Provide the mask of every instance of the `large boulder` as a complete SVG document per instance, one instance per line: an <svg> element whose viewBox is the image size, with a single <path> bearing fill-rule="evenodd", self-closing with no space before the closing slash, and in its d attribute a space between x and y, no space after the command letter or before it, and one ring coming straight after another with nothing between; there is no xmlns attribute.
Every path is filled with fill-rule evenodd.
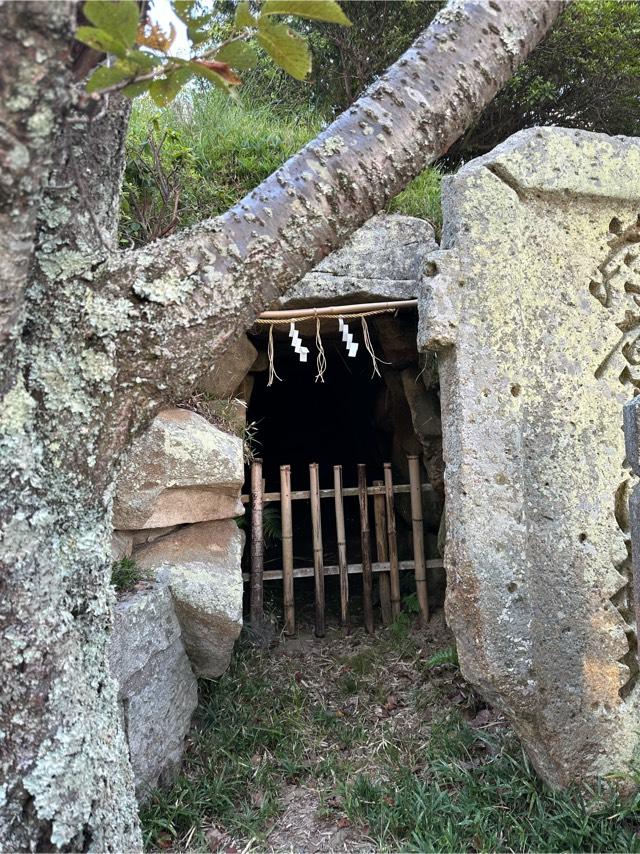
<svg viewBox="0 0 640 854"><path fill-rule="evenodd" d="M197 684L183 645L180 626L175 614L171 595L166 585L152 584L148 589L136 591L119 600L115 607L109 654L111 672L119 687L119 698L138 798L143 801L151 788L170 782L179 769L185 740L197 702Z"/></svg>
<svg viewBox="0 0 640 854"><path fill-rule="evenodd" d="M418 284L426 256L437 247L432 226L426 221L398 214L381 214L373 217L354 233L342 248L330 254L281 298L279 305L290 307L329 304L337 302L358 302L416 298L418 291Z"/></svg>
<svg viewBox="0 0 640 854"><path fill-rule="evenodd" d="M117 483L113 523L116 529L139 529L167 527L180 524L230 518L242 514L240 491L244 477L243 448L242 439L219 429L194 412L176 407L159 413L144 434L135 442L128 455Z"/></svg>
<svg viewBox="0 0 640 854"><path fill-rule="evenodd" d="M134 557L141 568L152 571L157 581L169 584L187 653L197 675L211 679L222 674L229 665L234 643L242 628L242 609L243 587L241 560L244 536L233 520L203 523L182 528L137 550Z"/></svg>
<svg viewBox="0 0 640 854"><path fill-rule="evenodd" d="M518 133L490 154L468 164L445 183L443 249L433 256L421 291L419 344L439 352L446 495L447 618L456 636L462 673L509 716L540 773L556 787L604 776L618 779L635 767L640 750L640 686L625 498L630 479L622 432L622 404L639 391L640 294L640 140L554 128L538 128Z"/></svg>
<svg viewBox="0 0 640 854"><path fill-rule="evenodd" d="M208 373L198 384L199 389L209 394L215 399L225 399L233 397L257 358L258 353L245 334L232 339L224 352L220 354L215 364Z"/></svg>

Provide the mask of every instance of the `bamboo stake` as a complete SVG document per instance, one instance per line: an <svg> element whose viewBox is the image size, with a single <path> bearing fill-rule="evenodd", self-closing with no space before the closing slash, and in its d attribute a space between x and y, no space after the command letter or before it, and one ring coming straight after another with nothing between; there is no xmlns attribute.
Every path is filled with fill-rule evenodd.
<svg viewBox="0 0 640 854"><path fill-rule="evenodd" d="M424 545L424 536L422 502L420 461L418 456L408 455L412 521L416 587L420 611L420 623L425 626L429 618L429 610Z"/></svg>
<svg viewBox="0 0 640 854"><path fill-rule="evenodd" d="M286 635L295 635L295 610L293 564L292 527L291 491L291 474L289 465L280 465L281 494L281 508L283 575L283 599L285 623L284 630Z"/></svg>
<svg viewBox="0 0 640 854"><path fill-rule="evenodd" d="M374 495L374 506L375 534L378 563L387 563L388 557L387 526L385 508L385 497L381 495ZM385 627L391 623L391 603L389 574L380 572L378 580L382 620ZM384 482L377 480L373 484L380 487Z"/></svg>
<svg viewBox="0 0 640 854"><path fill-rule="evenodd" d="M309 465L310 477L310 494L312 525L313 555L315 586L315 633L317 637L325 637L325 601L323 555L319 482L318 463L313 463Z"/></svg>
<svg viewBox="0 0 640 854"><path fill-rule="evenodd" d="M333 469L334 475L335 509L339 569L340 581L341 624L349 633L349 615L348 611L349 589L344 512L342 492L343 486L341 465L335 465Z"/></svg>
<svg viewBox="0 0 640 854"><path fill-rule="evenodd" d="M394 493L391 464L384 463L384 474L386 509L387 520L388 548L390 567L390 592L392 615L395 619L400 613L400 606L401 600L398 555L396 532Z"/></svg>
<svg viewBox="0 0 640 854"><path fill-rule="evenodd" d="M263 493L262 460L254 460L251 467L251 575L250 598L250 618L253 626L258 627L262 625L264 620L263 607L263 574L264 552L263 521Z"/></svg>
<svg viewBox="0 0 640 854"><path fill-rule="evenodd" d="M363 592L363 604L365 628L369 634L374 634L374 625L372 601L372 572L370 548L370 534L368 512L368 503L366 479L366 464L358 464L358 481L360 512Z"/></svg>

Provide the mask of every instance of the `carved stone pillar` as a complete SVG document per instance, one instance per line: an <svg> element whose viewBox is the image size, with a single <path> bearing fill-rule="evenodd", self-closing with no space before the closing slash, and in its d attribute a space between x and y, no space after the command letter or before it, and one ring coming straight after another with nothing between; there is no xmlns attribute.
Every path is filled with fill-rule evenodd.
<svg viewBox="0 0 640 854"><path fill-rule="evenodd" d="M439 352L447 511L447 619L455 632L463 674L509 716L538 770L555 786L626 769L640 746L640 719L636 627L630 571L627 499L632 477L625 462L621 407L640 387L640 140L552 128L520 132L488 155L466 165L445 184L443 249L431 256L421 291L419 346Z"/></svg>

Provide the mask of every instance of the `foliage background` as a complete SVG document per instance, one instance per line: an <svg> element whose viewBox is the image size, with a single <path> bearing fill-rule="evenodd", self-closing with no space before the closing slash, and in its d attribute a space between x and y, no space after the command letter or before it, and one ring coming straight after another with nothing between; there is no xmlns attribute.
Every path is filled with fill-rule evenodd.
<svg viewBox="0 0 640 854"><path fill-rule="evenodd" d="M271 173L354 100L408 46L443 4L432 0L349 0L340 4L354 24L349 28L309 21L295 24L308 37L314 59L310 82L294 81L264 57L255 69L244 75L240 94L235 101L204 83L191 86L174 104L159 110L146 97L135 100L128 142L128 158L123 197L121 236L123 245L140 244L206 217L222 213ZM520 129L537 125L562 125L613 134L640 135L640 4L634 0L579 0L568 8L554 29L441 163L418 178L390 205L390 209L429 219L439 228L439 175L487 151ZM233 0L219 2L216 35L223 37L230 25L235 7Z"/></svg>

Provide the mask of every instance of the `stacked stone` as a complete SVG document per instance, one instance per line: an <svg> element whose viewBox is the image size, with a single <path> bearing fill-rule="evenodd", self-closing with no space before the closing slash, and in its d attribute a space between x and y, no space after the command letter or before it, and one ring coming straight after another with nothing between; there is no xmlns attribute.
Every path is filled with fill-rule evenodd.
<svg viewBox="0 0 640 854"><path fill-rule="evenodd" d="M196 677L215 678L229 666L233 646L242 626L242 585L241 562L243 535L234 519L243 513L240 496L244 474L242 439L218 429L198 414L184 409L172 409L161 412L132 448L118 482L114 504L114 559L131 556L150 581L117 601L111 649L112 672L118 681L127 737L139 796L171 777L179 766L185 738L197 700Z"/></svg>

